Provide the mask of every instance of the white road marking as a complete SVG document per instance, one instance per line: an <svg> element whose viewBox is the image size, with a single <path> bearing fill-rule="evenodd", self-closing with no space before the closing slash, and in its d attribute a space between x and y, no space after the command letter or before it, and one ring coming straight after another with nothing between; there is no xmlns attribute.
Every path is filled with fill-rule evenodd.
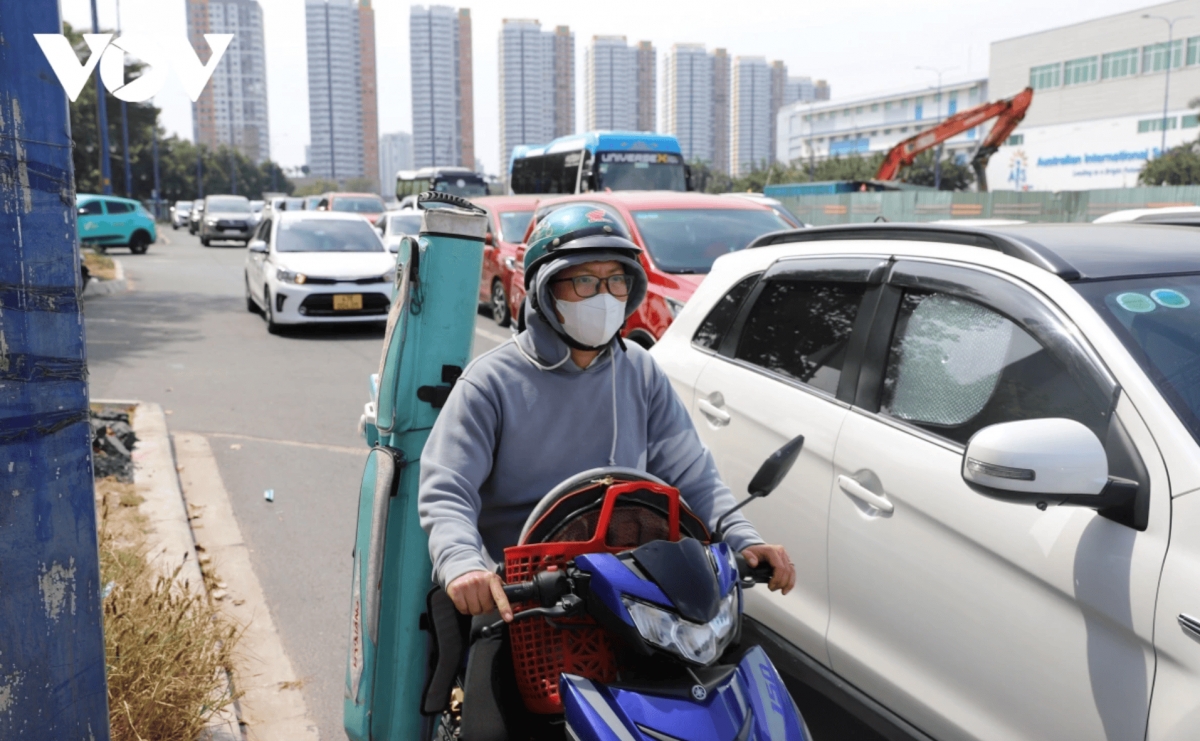
<svg viewBox="0 0 1200 741"><path fill-rule="evenodd" d="M364 447L353 447L321 444L299 441L278 439L231 433L211 432L199 432L197 433L176 433L180 434L196 434L208 437L223 438L275 444L334 452L361 455L370 452L364 443Z"/></svg>

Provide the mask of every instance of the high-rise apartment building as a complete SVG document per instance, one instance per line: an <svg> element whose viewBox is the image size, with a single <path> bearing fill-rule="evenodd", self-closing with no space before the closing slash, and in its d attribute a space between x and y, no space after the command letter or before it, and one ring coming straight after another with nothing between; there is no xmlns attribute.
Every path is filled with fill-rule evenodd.
<svg viewBox="0 0 1200 741"><path fill-rule="evenodd" d="M557 136L573 132L573 114L568 118L568 110L574 107L573 62L567 62L568 48L573 57L574 39L568 27L561 26L552 31L543 32L539 21L527 19L503 19L499 40L501 166L506 170L514 146L543 144Z"/></svg>
<svg viewBox="0 0 1200 741"><path fill-rule="evenodd" d="M344 182L349 179L364 178L372 182L372 189L377 189L379 181L377 98L376 94L373 9L370 0L305 0L310 120L310 169L313 176Z"/></svg>
<svg viewBox="0 0 1200 741"><path fill-rule="evenodd" d="M398 171L413 169L413 139L411 134L407 132L396 132L382 135L379 144L380 176L380 193L386 196L395 195L395 178Z"/></svg>
<svg viewBox="0 0 1200 741"><path fill-rule="evenodd" d="M473 65L470 9L456 10L447 6L425 6L415 5L410 8L410 61L412 102L414 167L443 166L474 167Z"/></svg>
<svg viewBox="0 0 1200 741"><path fill-rule="evenodd" d="M734 59L732 79L731 174L738 177L770 161L774 144L770 136L773 119L771 115L771 68L763 57L743 56Z"/></svg>
<svg viewBox="0 0 1200 741"><path fill-rule="evenodd" d="M656 109L657 93L657 62L656 49L650 41L642 41L637 44L636 50L637 88L636 130L647 132L657 131L657 113Z"/></svg>
<svg viewBox="0 0 1200 741"><path fill-rule="evenodd" d="M831 96L831 88L826 80L817 80L814 89L814 98L818 101L829 101Z"/></svg>
<svg viewBox="0 0 1200 741"><path fill-rule="evenodd" d="M712 113L713 127L712 165L715 170L728 174L730 170L731 147L730 142L731 114L731 60L726 50L718 47L712 54L713 71L712 76L713 89L712 93L713 109Z"/></svg>
<svg viewBox="0 0 1200 741"><path fill-rule="evenodd" d="M784 89L783 105L788 105L797 102L812 102L829 99L830 90L828 83L824 80L820 80L815 83L811 77L805 76L792 76L787 78Z"/></svg>
<svg viewBox="0 0 1200 741"><path fill-rule="evenodd" d="M663 98L664 130L678 139L685 161L713 162L713 61L702 44L674 44L666 58Z"/></svg>
<svg viewBox="0 0 1200 741"><path fill-rule="evenodd" d="M589 131L602 130L634 130L637 125L637 96L632 94L637 88L637 66L636 51L629 47L624 36L594 36L591 43L585 50L585 129Z"/></svg>
<svg viewBox="0 0 1200 741"><path fill-rule="evenodd" d="M770 125L769 142L776 142L776 129L778 112L786 102L786 91L788 79L786 63L777 60L770 63ZM768 161L774 161L775 148L773 144L769 147Z"/></svg>
<svg viewBox="0 0 1200 741"><path fill-rule="evenodd" d="M262 162L270 158L267 90L262 10L257 0L186 0L186 15L189 39L196 50L206 57L207 44L202 35L206 33L231 33L234 37L199 99L193 105L194 141L212 148L223 145L232 146L254 162Z"/></svg>
<svg viewBox="0 0 1200 741"><path fill-rule="evenodd" d="M575 133L575 52L574 35L568 26L560 25L555 28L553 39L554 138L565 136Z"/></svg>

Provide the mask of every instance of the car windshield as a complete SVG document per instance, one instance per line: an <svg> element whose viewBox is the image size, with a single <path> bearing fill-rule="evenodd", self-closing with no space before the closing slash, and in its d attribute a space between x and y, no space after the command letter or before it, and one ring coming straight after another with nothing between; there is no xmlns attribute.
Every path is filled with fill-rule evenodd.
<svg viewBox="0 0 1200 741"><path fill-rule="evenodd" d="M485 183L473 179L459 178L448 178L446 179L437 179L434 184L434 189L438 192L444 192L468 198L481 197L489 194Z"/></svg>
<svg viewBox="0 0 1200 741"><path fill-rule="evenodd" d="M192 202L176 202L176 209L187 209L192 206Z"/></svg>
<svg viewBox="0 0 1200 741"><path fill-rule="evenodd" d="M505 242L514 243L522 242L533 212L529 211L508 211L500 214L502 238Z"/></svg>
<svg viewBox="0 0 1200 741"><path fill-rule="evenodd" d="M390 227L391 234L412 235L417 235L420 231L422 217L420 213L395 214L389 217Z"/></svg>
<svg viewBox="0 0 1200 741"><path fill-rule="evenodd" d="M211 212L240 213L250 213L251 209L248 199L236 197L215 197L208 200L207 210Z"/></svg>
<svg viewBox="0 0 1200 741"><path fill-rule="evenodd" d="M363 213L380 213L384 211L385 207L381 198L365 196L361 197L336 197L332 200L331 211L338 212Z"/></svg>
<svg viewBox="0 0 1200 741"><path fill-rule="evenodd" d="M679 209L634 212L633 216L645 244L656 265L666 272L681 273L707 273L718 256L745 248L754 239L768 232L791 228L788 224L770 210L700 209Z"/></svg>
<svg viewBox="0 0 1200 741"><path fill-rule="evenodd" d="M360 219L302 219L282 221L277 234L276 251L281 252L381 252L385 249L375 230L367 221Z"/></svg>
<svg viewBox="0 0 1200 741"><path fill-rule="evenodd" d="M666 190L683 192L687 190L684 165L680 155L637 152L602 152L598 154L597 177L598 190Z"/></svg>
<svg viewBox="0 0 1200 741"><path fill-rule="evenodd" d="M1196 441L1200 443L1200 274L1168 277L1124 279L1079 283L1073 285L1102 316L1159 390Z"/></svg>

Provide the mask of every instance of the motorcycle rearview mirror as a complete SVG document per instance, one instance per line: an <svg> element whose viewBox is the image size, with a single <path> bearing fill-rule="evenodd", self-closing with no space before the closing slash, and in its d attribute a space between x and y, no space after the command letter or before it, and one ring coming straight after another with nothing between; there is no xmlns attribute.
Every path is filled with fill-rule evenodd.
<svg viewBox="0 0 1200 741"><path fill-rule="evenodd" d="M803 435L798 435L773 453L760 467L748 485L749 496L722 515L717 524L716 530L718 534L723 534L723 527L726 519L756 498L766 497L778 486L790 471L802 449L805 439Z"/></svg>

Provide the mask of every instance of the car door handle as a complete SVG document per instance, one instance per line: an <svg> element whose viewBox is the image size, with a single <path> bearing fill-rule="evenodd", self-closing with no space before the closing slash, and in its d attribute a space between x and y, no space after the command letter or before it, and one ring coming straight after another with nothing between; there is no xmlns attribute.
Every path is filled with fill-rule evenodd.
<svg viewBox="0 0 1200 741"><path fill-rule="evenodd" d="M700 399L697 403L699 409L712 423L719 425L727 425L731 419L731 415L706 399Z"/></svg>
<svg viewBox="0 0 1200 741"><path fill-rule="evenodd" d="M839 487L844 493L869 505L883 514L892 514L895 506L884 496L873 492L850 476L839 475L837 481Z"/></svg>

